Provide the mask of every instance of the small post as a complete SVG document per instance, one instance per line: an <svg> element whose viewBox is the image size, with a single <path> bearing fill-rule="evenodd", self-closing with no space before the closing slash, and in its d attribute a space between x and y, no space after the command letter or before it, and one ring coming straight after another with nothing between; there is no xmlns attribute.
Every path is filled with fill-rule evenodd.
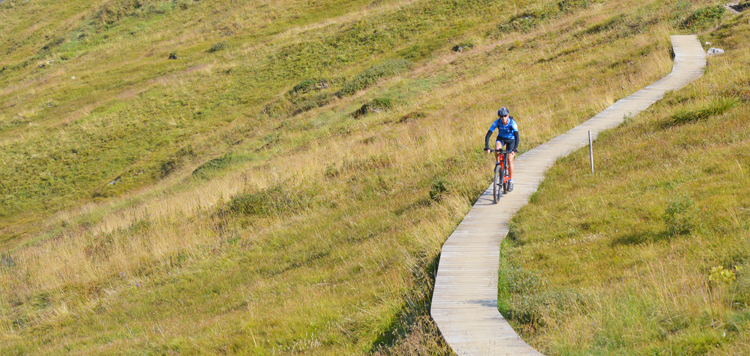
<svg viewBox="0 0 750 356"><path fill-rule="evenodd" d="M591 132L589 129L588 134L589 144L590 154L590 158L591 172L593 175L594 171L594 166L593 153L593 149Z"/></svg>

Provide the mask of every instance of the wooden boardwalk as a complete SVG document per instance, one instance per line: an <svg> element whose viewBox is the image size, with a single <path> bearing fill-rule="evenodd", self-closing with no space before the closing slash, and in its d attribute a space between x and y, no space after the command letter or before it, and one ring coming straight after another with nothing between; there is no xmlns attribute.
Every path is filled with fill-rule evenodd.
<svg viewBox="0 0 750 356"><path fill-rule="evenodd" d="M484 192L462 222L443 245L432 299L431 314L447 342L458 355L541 355L520 338L497 310L499 250L500 241L506 236L510 219L514 213L527 203L529 198L537 189L544 176L545 171L558 159L588 144L588 130L595 137L601 131L615 127L621 123L625 116L634 116L661 98L666 91L679 89L702 75L705 64L705 54L696 36L671 36L675 56L673 69L670 74L649 86L617 102L589 120L561 135L517 157L514 174L515 188L513 192L503 196L498 204L492 204L492 186Z"/></svg>

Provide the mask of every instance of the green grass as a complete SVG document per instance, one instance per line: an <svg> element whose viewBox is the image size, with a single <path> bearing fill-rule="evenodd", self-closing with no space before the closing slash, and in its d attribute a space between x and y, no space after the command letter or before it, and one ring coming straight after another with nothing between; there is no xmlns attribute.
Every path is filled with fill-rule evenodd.
<svg viewBox="0 0 750 356"><path fill-rule="evenodd" d="M480 151L481 140L499 105L510 107L523 129L522 150L527 150L584 121L615 101L665 75L670 68L668 34L685 30L680 24L711 2L633 1L615 5L596 1L381 1L265 2L145 1L53 2L5 0L0 9L0 123L0 278L4 287L0 299L0 354L93 354L452 354L427 314L440 246L488 183L489 158ZM671 115L654 125L667 131L689 128L735 112L744 105L745 84L736 82L725 91L738 94L727 107L719 96L693 105L694 97L670 97L691 119L675 124ZM588 294L571 288L546 293L558 304L585 303ZM712 342L711 335L694 332L682 347L698 349ZM535 14L532 27L508 28L527 14ZM520 273L513 283L535 282L534 275ZM517 315L535 316L536 305L530 304ZM467 44L471 51L455 52L452 47ZM673 219L679 225L683 210L674 210ZM742 326L743 313L731 318ZM663 211L654 211L653 219L662 219ZM740 273L735 283L747 283Z"/></svg>
<svg viewBox="0 0 750 356"><path fill-rule="evenodd" d="M712 45L730 49L724 57L711 57L705 75L684 89L671 93L639 116L600 136L595 143L596 175L589 172L587 148L560 160L549 172L539 190L513 220L509 238L503 244L500 277L500 310L536 348L547 354L741 354L747 352L746 314L749 307L747 277L748 193L748 100L742 96L748 84L747 74L736 71L750 58L746 49L736 45L750 33L746 14L702 35Z"/></svg>

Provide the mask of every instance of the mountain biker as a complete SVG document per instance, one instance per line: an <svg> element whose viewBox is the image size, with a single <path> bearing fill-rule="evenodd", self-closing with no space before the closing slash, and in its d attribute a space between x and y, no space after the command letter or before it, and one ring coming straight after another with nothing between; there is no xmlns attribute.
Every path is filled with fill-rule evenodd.
<svg viewBox="0 0 750 356"><path fill-rule="evenodd" d="M495 152L497 163L500 159L500 151L505 144L506 149L511 151L508 155L508 169L510 181L508 190L509 192L513 190L513 179L512 181L514 166L513 162L519 142L519 133L517 124L513 118L509 114L509 110L503 107L498 110L498 119L494 121L485 137L485 151L490 152L489 144L489 140L495 129L497 129L498 133L495 146L496 152Z"/></svg>

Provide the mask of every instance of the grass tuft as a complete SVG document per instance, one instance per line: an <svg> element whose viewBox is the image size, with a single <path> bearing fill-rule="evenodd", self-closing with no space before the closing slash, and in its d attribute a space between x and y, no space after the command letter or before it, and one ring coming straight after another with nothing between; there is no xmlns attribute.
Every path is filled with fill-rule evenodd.
<svg viewBox="0 0 750 356"><path fill-rule="evenodd" d="M296 187L281 184L258 192L248 192L233 196L227 204L224 211L244 215L280 215L288 213L292 213L303 209L312 207L314 203L314 196L307 191L303 191Z"/></svg>
<svg viewBox="0 0 750 356"><path fill-rule="evenodd" d="M711 104L691 110L681 110L671 115L671 121L667 123L667 126L674 125L681 125L709 119L709 118L720 115L734 107L738 104L737 100L733 98L726 98L711 103Z"/></svg>
<svg viewBox="0 0 750 356"><path fill-rule="evenodd" d="M390 60L378 65L372 67L354 77L351 81L346 82L341 90L336 94L339 96L346 96L354 94L358 91L363 90L373 85L380 79L396 75L410 69L413 65L412 61L401 59L396 60Z"/></svg>

